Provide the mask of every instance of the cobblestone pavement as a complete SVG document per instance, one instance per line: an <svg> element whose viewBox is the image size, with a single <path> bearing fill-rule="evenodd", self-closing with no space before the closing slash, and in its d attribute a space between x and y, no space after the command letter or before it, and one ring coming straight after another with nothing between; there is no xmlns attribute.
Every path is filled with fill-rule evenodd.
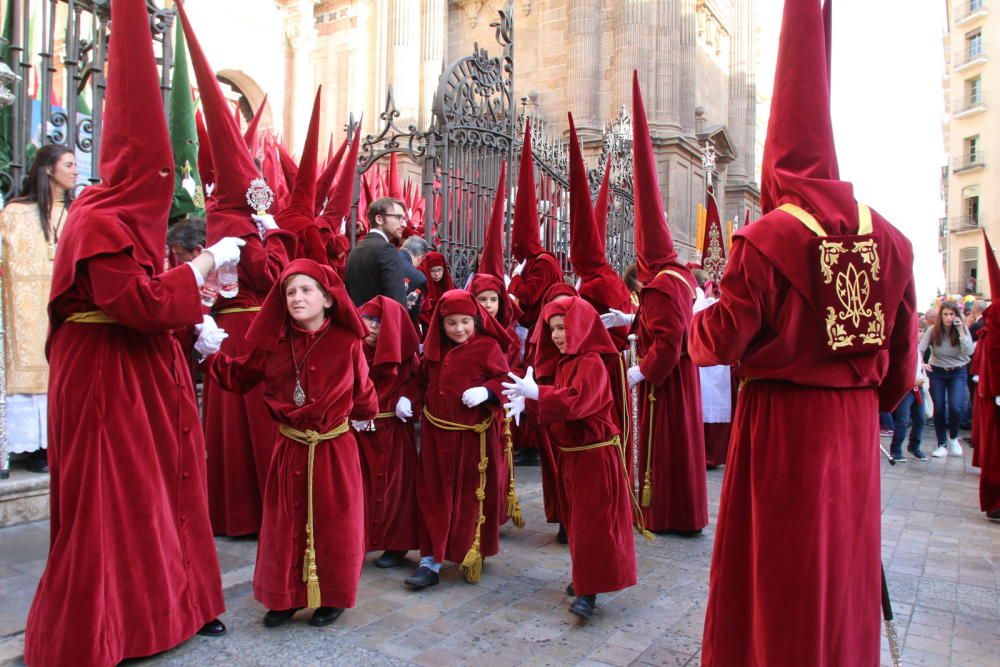
<svg viewBox="0 0 1000 667"><path fill-rule="evenodd" d="M538 468L517 469L528 525L522 532L508 526L503 529L501 554L488 560L479 585L464 584L453 564L443 569L441 585L422 592L405 591L400 582L415 566L415 553L406 568L384 571L365 565L356 608L347 611L331 628L308 627L305 611L287 626L268 630L260 624L264 609L253 600L250 585L256 543L251 540L217 539L226 590L228 635L220 639L195 638L172 651L132 664L209 665L413 664L418 665L698 665L711 553L722 470L708 472L711 524L701 538L660 537L653 543L638 542L639 585L622 592L598 597L599 611L589 623L581 624L565 610L570 601L563 591L569 580L568 548L555 542L555 528L543 523ZM1000 665L1000 524L989 523L977 509L978 472L970 466L971 450L964 457L883 467L883 555L907 665ZM0 662L20 664L24 621L48 545L47 521L0 530ZM883 665L890 662L883 639Z"/></svg>

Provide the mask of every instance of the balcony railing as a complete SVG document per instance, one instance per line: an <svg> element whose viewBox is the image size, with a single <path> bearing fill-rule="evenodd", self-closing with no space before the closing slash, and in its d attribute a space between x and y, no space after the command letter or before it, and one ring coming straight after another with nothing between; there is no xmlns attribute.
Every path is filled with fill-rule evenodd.
<svg viewBox="0 0 1000 667"><path fill-rule="evenodd" d="M959 156L953 159L953 173L971 169L981 168L985 166L985 158L983 150Z"/></svg>
<svg viewBox="0 0 1000 667"><path fill-rule="evenodd" d="M956 54L955 63L955 69L956 71L979 62L985 62L987 59L983 45L976 45L967 48Z"/></svg>
<svg viewBox="0 0 1000 667"><path fill-rule="evenodd" d="M969 1L960 3L954 10L954 20L956 24L962 24L976 17L988 14L987 0L971 0Z"/></svg>
<svg viewBox="0 0 1000 667"><path fill-rule="evenodd" d="M961 216L950 218L948 222L948 228L950 233L958 233L971 231L975 231L981 229L981 222L979 216Z"/></svg>
<svg viewBox="0 0 1000 667"><path fill-rule="evenodd" d="M981 93L977 95L968 95L960 99L955 101L953 116L957 118L980 112L986 110L986 103L984 95Z"/></svg>

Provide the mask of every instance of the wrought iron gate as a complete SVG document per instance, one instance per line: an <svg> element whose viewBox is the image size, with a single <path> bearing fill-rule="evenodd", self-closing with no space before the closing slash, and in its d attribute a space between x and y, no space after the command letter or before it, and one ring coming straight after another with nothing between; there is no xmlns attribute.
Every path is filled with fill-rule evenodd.
<svg viewBox="0 0 1000 667"><path fill-rule="evenodd" d="M35 147L50 143L64 144L76 153L81 175L91 182L99 181L98 165L105 84L104 74L110 18L110 0L12 0L7 3L10 31L2 51L6 63L19 78L14 84L14 104L0 111L0 138L9 154L0 156L0 190L6 198L18 195ZM161 71L161 86L165 103L170 89L173 44L168 36L175 20L175 10L158 8L152 0L145 0Z"/></svg>

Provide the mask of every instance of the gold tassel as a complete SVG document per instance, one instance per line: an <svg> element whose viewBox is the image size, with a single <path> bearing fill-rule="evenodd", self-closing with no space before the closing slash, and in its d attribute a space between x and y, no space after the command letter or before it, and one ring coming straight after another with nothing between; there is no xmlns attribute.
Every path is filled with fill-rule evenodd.
<svg viewBox="0 0 1000 667"><path fill-rule="evenodd" d="M641 507L649 507L651 503L652 495L651 480L649 471L647 470L644 480L642 492Z"/></svg>
<svg viewBox="0 0 1000 667"><path fill-rule="evenodd" d="M655 535L648 530L643 528L640 532L645 541L651 542L655 540Z"/></svg>
<svg viewBox="0 0 1000 667"><path fill-rule="evenodd" d="M512 435L510 425L510 417L503 420L504 427L505 447L505 457L507 462L509 473L509 483L506 501L506 512L511 518L514 525L519 529L524 529L525 523L516 490L515 469L513 458L513 450Z"/></svg>
<svg viewBox="0 0 1000 667"><path fill-rule="evenodd" d="M315 550L312 548L308 548L305 557L306 562L305 579L307 586L307 607L315 609L322 606L321 597L321 593L316 565Z"/></svg>
<svg viewBox="0 0 1000 667"><path fill-rule="evenodd" d="M477 539L465 556L461 565L460 570L465 580L470 583L475 583L480 582L484 559L481 554L479 546L479 540Z"/></svg>

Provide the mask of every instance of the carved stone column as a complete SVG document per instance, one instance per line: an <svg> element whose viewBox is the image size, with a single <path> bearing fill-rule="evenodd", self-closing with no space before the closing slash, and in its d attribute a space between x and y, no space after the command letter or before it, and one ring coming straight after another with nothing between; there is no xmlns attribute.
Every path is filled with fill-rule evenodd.
<svg viewBox="0 0 1000 667"><path fill-rule="evenodd" d="M300 150L308 127L315 90L314 71L312 60L313 51L317 42L313 11L314 0L298 0L288 7L293 13L290 18L294 17L287 33L291 54L292 83L287 92L286 107L291 103L292 126L287 129L286 145Z"/></svg>
<svg viewBox="0 0 1000 667"><path fill-rule="evenodd" d="M694 129L695 85L696 16L696 0L673 0L672 4L680 4L680 19L677 44L678 52L678 75L672 85L673 94L676 101L676 117L682 130L688 134L692 134Z"/></svg>
<svg viewBox="0 0 1000 667"><path fill-rule="evenodd" d="M631 105L632 70L638 69L640 83L643 89L645 102L649 107L651 100L649 96L656 73L646 66L655 42L651 43L647 38L647 29L651 29L653 16L650 3L645 0L620 0L615 3L613 56L615 65L613 92L615 109L619 104Z"/></svg>
<svg viewBox="0 0 1000 667"><path fill-rule="evenodd" d="M670 128L676 132L681 129L678 117L680 99L681 68L683 61L679 50L681 27L681 7L677 0L657 0L656 5L655 38L656 47L655 72L655 86L652 97L653 105L650 121L653 126L659 128Z"/></svg>
<svg viewBox="0 0 1000 667"><path fill-rule="evenodd" d="M727 128L738 153L737 159L730 165L729 174L736 180L753 181L755 166L755 127L756 85L754 71L754 0L737 0L735 28L730 53L729 102Z"/></svg>
<svg viewBox="0 0 1000 667"><path fill-rule="evenodd" d="M600 136L602 126L600 110L601 68L599 45L602 31L602 0L569 0L567 10L567 43L568 49L567 74L568 105L583 141Z"/></svg>
<svg viewBox="0 0 1000 667"><path fill-rule="evenodd" d="M414 0L392 0L388 35L390 83L393 87L396 103L401 115L399 121L402 127L417 121L420 98L420 78L417 68L420 61L420 3Z"/></svg>
<svg viewBox="0 0 1000 667"><path fill-rule="evenodd" d="M420 80L419 127L424 128L429 126L431 120L433 100L444 61L446 57L447 23L447 0L422 0L421 44L420 49L421 67Z"/></svg>

